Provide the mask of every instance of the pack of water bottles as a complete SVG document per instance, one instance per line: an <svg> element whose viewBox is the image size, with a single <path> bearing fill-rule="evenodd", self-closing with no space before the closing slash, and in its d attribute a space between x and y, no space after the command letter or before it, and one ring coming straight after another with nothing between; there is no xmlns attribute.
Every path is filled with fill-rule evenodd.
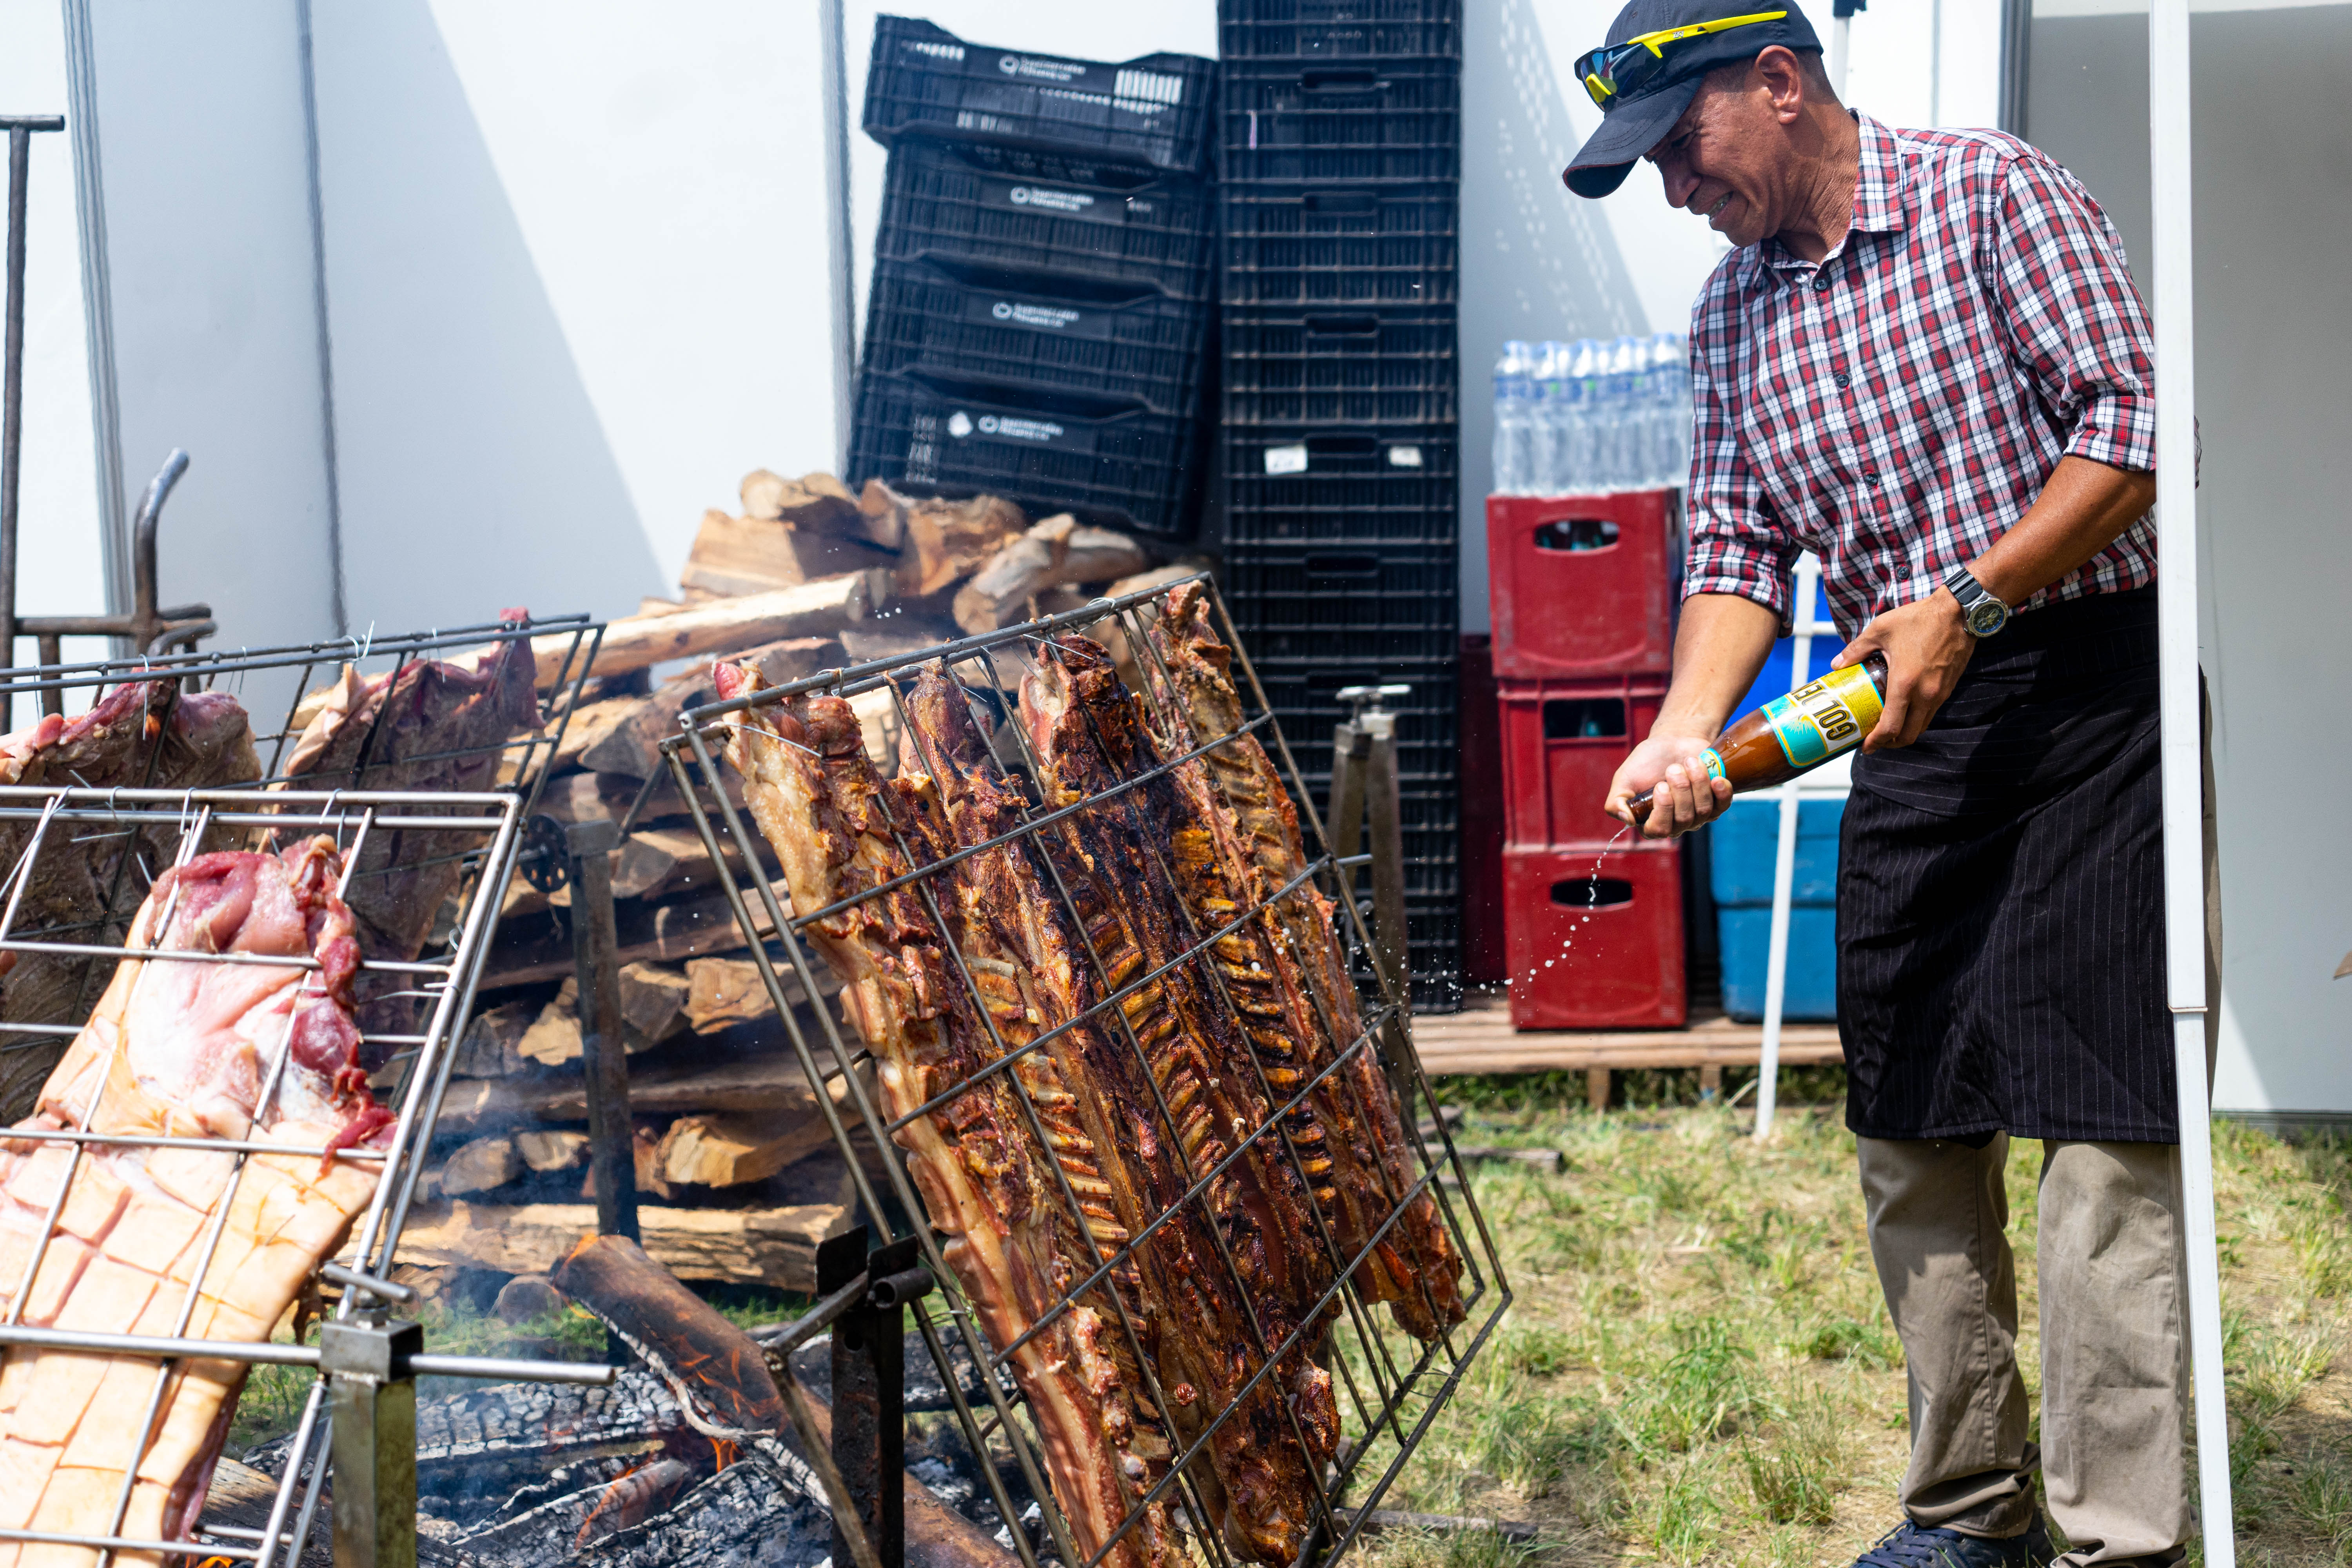
<svg viewBox="0 0 2352 1568"><path fill-rule="evenodd" d="M1612 341L1588 339L1570 343L1507 342L1496 365L1492 493L1507 495L1570 496L1661 489L1686 483L1690 463L1693 413L1685 342L1679 334L1665 332L1650 337L1621 336Z"/></svg>

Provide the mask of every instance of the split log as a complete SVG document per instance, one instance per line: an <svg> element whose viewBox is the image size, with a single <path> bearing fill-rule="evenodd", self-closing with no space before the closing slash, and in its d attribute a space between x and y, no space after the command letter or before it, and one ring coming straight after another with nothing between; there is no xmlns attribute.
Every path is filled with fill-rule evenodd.
<svg viewBox="0 0 2352 1568"><path fill-rule="evenodd" d="M644 1250L682 1279L730 1281L808 1292L815 1289L815 1247L849 1228L849 1210L836 1204L745 1209L685 1209L646 1205L638 1209ZM578 1204L478 1205L460 1200L414 1211L400 1240L399 1258L403 1262L457 1265L511 1274L550 1274L560 1258L598 1228L593 1205Z"/></svg>
<svg viewBox="0 0 2352 1568"><path fill-rule="evenodd" d="M714 1034L740 1024L772 1016L774 1009L756 963L749 960L706 958L690 961L684 966L688 988L684 1012L688 1024L698 1035ZM788 964L780 970L780 979L789 973Z"/></svg>
<svg viewBox="0 0 2352 1568"><path fill-rule="evenodd" d="M892 591L890 573L869 571L826 578L772 592L719 599L669 614L625 618L609 623L595 659L598 671L610 674L793 637L832 633L862 620L887 603ZM572 639L567 635L533 638L538 684L542 689L555 684Z"/></svg>
<svg viewBox="0 0 2352 1568"><path fill-rule="evenodd" d="M778 1052L717 1065L684 1064L633 1070L629 1078L632 1113L656 1118L698 1113L750 1112L814 1116L815 1099L794 1058ZM584 1122L587 1119L585 1090L580 1079L560 1078L453 1082L446 1090L437 1128L453 1134L550 1122ZM821 1068L829 1065L828 1053L820 1046L815 1053Z"/></svg>
<svg viewBox="0 0 2352 1568"><path fill-rule="evenodd" d="M648 699L638 695L608 698L581 706L566 721L562 737L546 770L551 774L572 773L582 766L582 756L626 722Z"/></svg>
<svg viewBox="0 0 2352 1568"><path fill-rule="evenodd" d="M452 1196L494 1189L516 1179L525 1168L510 1139L502 1135L477 1139L459 1147L444 1161L440 1173L440 1192Z"/></svg>
<svg viewBox="0 0 2352 1568"><path fill-rule="evenodd" d="M715 510L705 512L680 580L682 587L726 595L745 595L772 591L845 573L896 566L897 557L860 536L849 537L828 531L805 531L781 521L732 517Z"/></svg>
<svg viewBox="0 0 2352 1568"><path fill-rule="evenodd" d="M565 979L556 997L546 1005L515 1047L520 1056L544 1067L560 1067L582 1058L584 1049L583 1028L577 1009L578 984L576 974ZM628 1015L628 984L625 981L623 1044L626 1055L639 1055L656 1043L633 1026ZM661 1003L658 998L645 1001L649 1012L658 1012ZM677 1003L669 1002L671 1018L677 1017Z"/></svg>
<svg viewBox="0 0 2352 1568"><path fill-rule="evenodd" d="M1021 536L1027 521L1018 508L996 496L982 496L967 500L924 500L910 503L905 518L906 544L901 553L896 578L897 592L915 598L932 594L973 573L1005 545Z"/></svg>
<svg viewBox="0 0 2352 1568"><path fill-rule="evenodd" d="M646 787L647 781L620 773L583 773L565 774L547 781L533 809L567 823L600 819L623 820ZM643 825L683 815L688 809L666 764L655 775L636 823ZM744 806L739 777L731 768L722 767L717 773L729 799L741 810Z"/></svg>
<svg viewBox="0 0 2352 1568"><path fill-rule="evenodd" d="M992 631L1027 617L1028 602L1050 586L1107 582L1140 572L1149 564L1149 557L1135 541L1113 531L1080 524L1066 514L1043 521L994 553L955 596L954 614L958 625L970 634Z"/></svg>
<svg viewBox="0 0 2352 1568"><path fill-rule="evenodd" d="M724 1187L761 1181L831 1142L831 1132L820 1114L795 1119L767 1115L698 1115L677 1119L665 1133L660 1145L661 1172L670 1184Z"/></svg>
<svg viewBox="0 0 2352 1568"><path fill-rule="evenodd" d="M635 1185L639 1193L650 1192L666 1200L676 1195L663 1173L659 1142L649 1128L641 1125L633 1129L632 1148ZM594 1171L591 1169L583 1180L578 1195L584 1202L593 1202L597 1194Z"/></svg>
<svg viewBox="0 0 2352 1568"><path fill-rule="evenodd" d="M723 893L715 892L660 904L632 901L618 908L619 961L625 963L643 960L680 963L690 958L733 952L746 943ZM481 986L488 990L560 980L576 973L569 939L562 931L542 928L538 933L496 949ZM764 907L752 889L745 888L758 930L764 935L769 928ZM829 996L840 989L828 966L819 966L820 994ZM780 880L772 886L779 905L790 910L788 891ZM796 1005L803 1000L796 981L787 992Z"/></svg>
<svg viewBox="0 0 2352 1568"><path fill-rule="evenodd" d="M641 781L667 769L659 749L662 741L679 732L679 717L688 708L706 705L718 700L707 668L698 668L674 677L665 682L582 753L581 760L586 769L604 773L615 773Z"/></svg>
<svg viewBox="0 0 2352 1568"><path fill-rule="evenodd" d="M590 1139L584 1132L559 1131L525 1131L515 1135L514 1145L529 1170L537 1173L559 1172L574 1168L586 1162Z"/></svg>
<svg viewBox="0 0 2352 1568"><path fill-rule="evenodd" d="M869 479L857 503L863 534L871 543L897 553L904 549L906 535L906 519L912 501L894 491L879 479Z"/></svg>
<svg viewBox="0 0 2352 1568"><path fill-rule="evenodd" d="M1136 574L1112 582L1104 591L1104 597L1117 598L1130 594L1165 586L1192 578L1209 569L1209 563L1196 556Z"/></svg>
<svg viewBox="0 0 2352 1568"><path fill-rule="evenodd" d="M746 517L758 521L782 521L799 531L858 536L863 532L858 512L858 500L835 475L812 471L796 481L784 479L762 468L745 476L738 490Z"/></svg>
<svg viewBox="0 0 2352 1568"><path fill-rule="evenodd" d="M517 1275L501 1287L494 1301L492 1313L509 1325L518 1325L537 1319L552 1317L563 1310L565 1303L547 1277L535 1274Z"/></svg>
<svg viewBox="0 0 2352 1568"><path fill-rule="evenodd" d="M709 854L699 834L690 827L646 827L632 835L616 854L612 877L614 896L617 899L660 898L715 885L715 877Z"/></svg>
<svg viewBox="0 0 2352 1568"><path fill-rule="evenodd" d="M461 1037L452 1067L453 1076L462 1079L497 1079L509 1076L529 1065L518 1048L541 1010L528 1003L509 1003L483 1011L474 1018ZM528 887L518 879L516 886Z"/></svg>
<svg viewBox="0 0 2352 1568"><path fill-rule="evenodd" d="M690 988L688 975L678 970L642 961L623 964L619 971L621 1011L627 1029L651 1045L662 1044L685 1029L688 1023L685 1009Z"/></svg>

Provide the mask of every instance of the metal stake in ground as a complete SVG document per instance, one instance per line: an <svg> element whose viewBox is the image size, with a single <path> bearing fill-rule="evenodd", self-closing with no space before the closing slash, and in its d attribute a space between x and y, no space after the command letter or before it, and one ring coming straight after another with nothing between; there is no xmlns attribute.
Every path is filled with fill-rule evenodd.
<svg viewBox="0 0 2352 1568"><path fill-rule="evenodd" d="M868 1231L863 1226L819 1245L817 1259L819 1298L865 1279L868 1286L859 1301L836 1319L832 1331L832 1454L882 1568L903 1568L905 1555L903 1310L905 1303L930 1291L933 1281L920 1261L919 1242L909 1237L867 1254ZM836 1521L834 1548L835 1562L848 1561L849 1544ZM976 1464L988 1464L986 1455L974 1455Z"/></svg>
<svg viewBox="0 0 2352 1568"><path fill-rule="evenodd" d="M591 1142L591 1172L594 1185L599 1233L640 1240L624 1026L620 1006L615 916L608 856L621 841L617 826L606 818L571 824L564 831L571 874L570 921L572 934Z"/></svg>
<svg viewBox="0 0 2352 1568"><path fill-rule="evenodd" d="M320 1365L329 1384L331 1405L332 1531L334 1568L415 1568L416 1555L415 1391L411 1360L423 1349L422 1329L417 1323L390 1319L383 1307L371 1304L346 1319L328 1321L320 1325Z"/></svg>
<svg viewBox="0 0 2352 1568"><path fill-rule="evenodd" d="M1383 699L1409 697L1410 685L1345 687L1336 696L1352 706L1350 717L1335 726L1328 819L1343 898L1354 902L1353 866L1369 809L1369 846L1373 898L1374 964L1401 998L1410 998L1409 952L1403 877L1400 784L1395 758L1395 715L1382 708ZM1408 1051L1401 1023L1392 1018L1383 1027L1385 1065L1402 1106L1413 1104Z"/></svg>

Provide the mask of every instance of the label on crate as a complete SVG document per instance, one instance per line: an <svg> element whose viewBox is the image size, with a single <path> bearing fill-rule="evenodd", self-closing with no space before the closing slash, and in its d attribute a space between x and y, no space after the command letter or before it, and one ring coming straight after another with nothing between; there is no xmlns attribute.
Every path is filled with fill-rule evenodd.
<svg viewBox="0 0 2352 1568"><path fill-rule="evenodd" d="M1098 223L1124 225L1128 203L1115 197L1108 197L1088 191L1027 181L992 179L982 183L982 205L1017 211L1037 211Z"/></svg>
<svg viewBox="0 0 2352 1568"><path fill-rule="evenodd" d="M1423 449L1419 445L1398 444L1390 446L1387 449L1388 461L1391 467L1418 468L1423 466Z"/></svg>
<svg viewBox="0 0 2352 1568"><path fill-rule="evenodd" d="M965 318L1000 325L1050 331L1066 336L1108 340L1111 331L1111 315L1106 311L1081 309L1048 301L974 294L966 297Z"/></svg>
<svg viewBox="0 0 2352 1568"><path fill-rule="evenodd" d="M1089 426L1072 427L1051 418L991 412L973 415L959 408L950 416L945 426L950 436L961 442L975 437L984 440L1077 452L1092 452L1095 448L1095 431Z"/></svg>
<svg viewBox="0 0 2352 1568"><path fill-rule="evenodd" d="M1877 721L1884 704L1866 667L1857 663L1834 671L1768 703L1763 710L1790 766L1803 771L1856 746Z"/></svg>
<svg viewBox="0 0 2352 1568"><path fill-rule="evenodd" d="M1110 94L1118 78L1116 66L1069 59L974 49L967 53L965 73L1037 86L1058 88Z"/></svg>
<svg viewBox="0 0 2352 1568"><path fill-rule="evenodd" d="M1271 475L1285 475L1307 472L1308 466L1308 448L1304 443L1267 447L1264 457L1265 471Z"/></svg>

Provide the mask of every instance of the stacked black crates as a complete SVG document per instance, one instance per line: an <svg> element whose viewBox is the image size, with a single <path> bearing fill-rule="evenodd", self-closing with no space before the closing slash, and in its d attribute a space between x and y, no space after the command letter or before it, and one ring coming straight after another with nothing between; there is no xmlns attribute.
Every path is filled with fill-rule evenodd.
<svg viewBox="0 0 2352 1568"><path fill-rule="evenodd" d="M1373 682L1410 686L1399 723L1411 949L1417 1005L1450 1011L1461 998L1458 849L1458 184L1460 171L1460 0L1221 0L1218 112L1223 563L1227 602L1303 771L1324 788L1339 688Z"/></svg>
<svg viewBox="0 0 2352 1568"><path fill-rule="evenodd" d="M1214 207L1205 176L1215 67L1204 58L1162 54L1109 65L970 44L925 21L878 16L863 113L866 131L890 147L852 439L851 473L922 493L1005 495L1036 514L1063 510L1169 544L1189 541L1202 447L1201 405L1214 303Z"/></svg>

